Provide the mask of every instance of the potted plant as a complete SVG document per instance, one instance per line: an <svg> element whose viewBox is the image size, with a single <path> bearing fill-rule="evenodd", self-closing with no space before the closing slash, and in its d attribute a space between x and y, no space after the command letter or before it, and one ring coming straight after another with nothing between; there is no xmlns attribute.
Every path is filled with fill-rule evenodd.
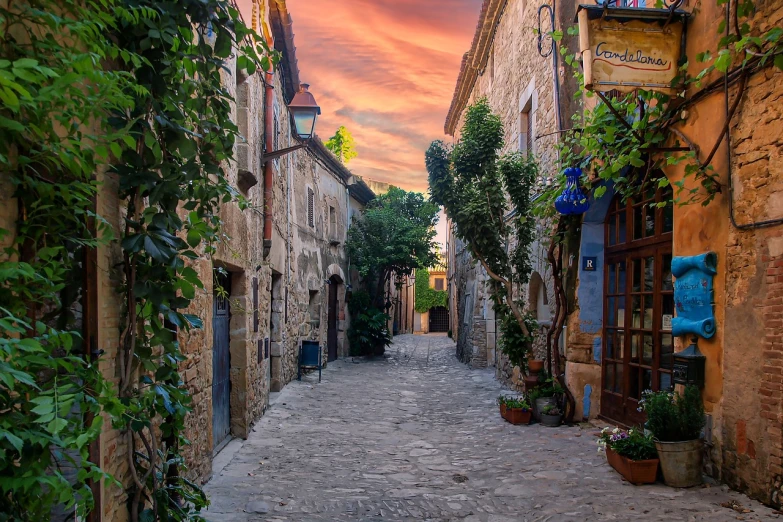
<svg viewBox="0 0 783 522"><path fill-rule="evenodd" d="M639 410L647 414L646 427L654 438L664 478L664 482L671 487L692 487L702 483L703 442L701 438L701 432L705 424L704 411L700 391L696 386L686 386L683 394L665 391L654 392L650 391L645 392L639 404Z"/></svg>
<svg viewBox="0 0 783 522"><path fill-rule="evenodd" d="M629 482L637 485L655 483L659 461L653 437L649 434L645 434L643 430L631 428L627 431L616 428L612 430L604 427L598 440L599 451L605 450L608 463Z"/></svg>
<svg viewBox="0 0 783 522"><path fill-rule="evenodd" d="M541 413L541 421L543 425L551 427L557 427L561 424L562 416L562 412L558 406L554 405L548 405L544 407Z"/></svg>
<svg viewBox="0 0 783 522"><path fill-rule="evenodd" d="M529 403L524 398L506 399L506 420L515 425L524 424L529 424L531 419L532 412Z"/></svg>
<svg viewBox="0 0 783 522"><path fill-rule="evenodd" d="M541 414L547 406L558 406L558 399L564 391L557 380L551 377L548 377L543 374L539 374L539 384L531 391L530 396L534 404L534 413L537 420L541 420Z"/></svg>
<svg viewBox="0 0 783 522"><path fill-rule="evenodd" d="M531 375L536 375L541 372L544 368L544 360L536 359L529 359L528 362L528 370Z"/></svg>
<svg viewBox="0 0 783 522"><path fill-rule="evenodd" d="M501 416L504 419L506 419L507 409L507 399L504 395L500 395L497 400L498 403Z"/></svg>

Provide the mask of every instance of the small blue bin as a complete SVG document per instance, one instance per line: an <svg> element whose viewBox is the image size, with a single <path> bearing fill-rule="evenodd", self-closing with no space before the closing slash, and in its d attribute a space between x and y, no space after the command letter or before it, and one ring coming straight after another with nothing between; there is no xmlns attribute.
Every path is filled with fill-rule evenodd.
<svg viewBox="0 0 783 522"><path fill-rule="evenodd" d="M301 342L299 355L298 374L298 380L301 380L302 373L302 369L318 369L319 373L319 382L321 382L322 358L322 352L320 344L316 341L305 341L307 340Z"/></svg>

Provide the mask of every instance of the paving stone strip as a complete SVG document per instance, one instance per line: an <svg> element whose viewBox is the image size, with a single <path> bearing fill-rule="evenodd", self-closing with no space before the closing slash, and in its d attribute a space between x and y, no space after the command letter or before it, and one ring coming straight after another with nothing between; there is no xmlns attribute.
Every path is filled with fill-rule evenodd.
<svg viewBox="0 0 783 522"><path fill-rule="evenodd" d="M330 363L320 385L312 374L287 386L230 461L205 487L212 503L205 516L210 522L257 521L366 521L409 520L485 522L526 521L730 521L783 520L774 511L722 485L677 491L661 484L637 487L624 482L596 450L594 427L512 426L501 419L494 400L504 391L490 370L472 370L456 360L454 344L447 336L397 336L385 359L347 359Z"/></svg>

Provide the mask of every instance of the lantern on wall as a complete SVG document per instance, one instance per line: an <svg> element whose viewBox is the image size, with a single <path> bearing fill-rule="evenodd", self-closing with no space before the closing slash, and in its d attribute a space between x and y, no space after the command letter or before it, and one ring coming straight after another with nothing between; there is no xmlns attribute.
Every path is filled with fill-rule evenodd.
<svg viewBox="0 0 783 522"><path fill-rule="evenodd" d="M691 345L681 352L674 354L673 373L673 380L675 384L690 385L695 385L700 388L704 388L705 378L705 374L706 356L699 351L697 344L697 338L693 336Z"/></svg>
<svg viewBox="0 0 783 522"><path fill-rule="evenodd" d="M309 91L309 85L303 83L289 104L288 108L294 120L296 134L303 140L310 139L315 133L315 127L318 115L321 115L321 109L317 104L314 97Z"/></svg>
<svg viewBox="0 0 783 522"><path fill-rule="evenodd" d="M565 172L567 183L563 192L555 201L555 207L558 212L563 215L576 215L585 213L590 207L587 197L582 190L579 181L582 174L581 168L567 168Z"/></svg>

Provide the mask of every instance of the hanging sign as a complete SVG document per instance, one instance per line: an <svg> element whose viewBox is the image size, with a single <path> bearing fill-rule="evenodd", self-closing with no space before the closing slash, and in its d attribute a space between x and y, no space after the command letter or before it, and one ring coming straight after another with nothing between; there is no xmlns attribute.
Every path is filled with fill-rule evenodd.
<svg viewBox="0 0 783 522"><path fill-rule="evenodd" d="M583 60L585 89L604 92L614 90L625 92L640 89L670 94L676 91L671 86L678 72L678 64L681 54L684 19L687 14L683 11L672 11L668 9L628 8L617 8L589 5L579 5L578 14L580 50Z"/></svg>
<svg viewBox="0 0 783 522"><path fill-rule="evenodd" d="M715 334L716 328L713 305L713 278L717 271L717 257L715 253L710 252L701 255L689 257L674 257L671 266L672 274L676 279L674 285L674 299L677 316L671 320L672 334L676 336L691 334L695 334L705 338L710 338Z"/></svg>

